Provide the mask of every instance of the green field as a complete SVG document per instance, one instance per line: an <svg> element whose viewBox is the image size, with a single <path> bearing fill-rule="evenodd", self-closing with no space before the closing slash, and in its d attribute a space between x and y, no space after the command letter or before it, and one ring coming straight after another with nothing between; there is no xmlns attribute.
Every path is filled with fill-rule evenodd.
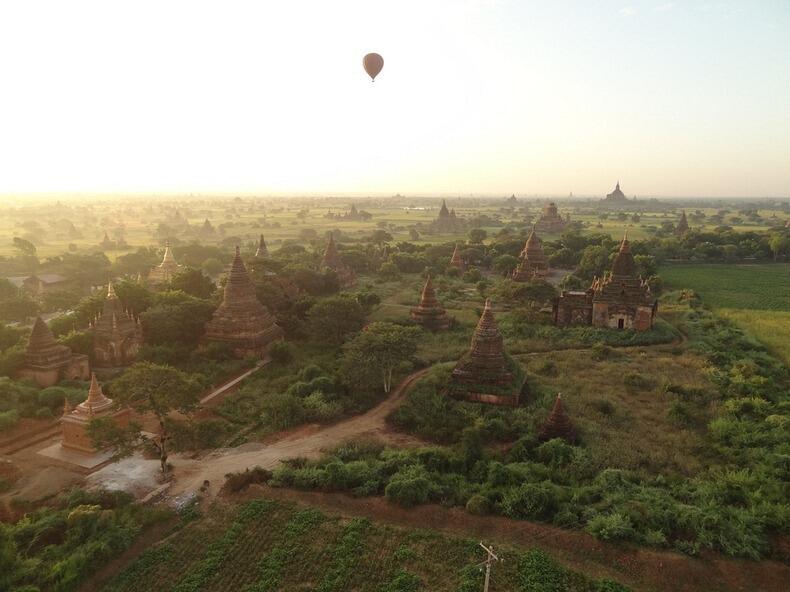
<svg viewBox="0 0 790 592"><path fill-rule="evenodd" d="M320 592L369 591L394 592L481 590L483 576L478 564L485 558L476 540L449 537L432 531L410 530L382 525L360 518L348 519L326 515L316 509L301 509L293 504L266 499L256 499L240 507L214 504L204 517L194 520L159 545L151 547L103 588L108 592L147 590L268 592L278 590L316 590ZM497 590L627 591L611 581L594 581L583 575L563 569L546 555L536 550L526 552L496 547L502 562L496 566Z"/></svg>
<svg viewBox="0 0 790 592"><path fill-rule="evenodd" d="M775 264L733 265L689 265L664 267L659 271L667 286L673 289L691 288L700 295L704 303L719 315L736 323L766 345L786 362L790 363L790 263Z"/></svg>

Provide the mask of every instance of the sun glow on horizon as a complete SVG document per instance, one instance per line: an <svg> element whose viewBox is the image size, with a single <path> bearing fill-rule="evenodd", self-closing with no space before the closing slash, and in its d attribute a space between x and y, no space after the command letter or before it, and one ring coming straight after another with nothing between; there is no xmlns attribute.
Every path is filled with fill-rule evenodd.
<svg viewBox="0 0 790 592"><path fill-rule="evenodd" d="M626 11L621 3L573 3L572 9L541 2L472 1L349 2L157 2L115 3L79 0L74 2L19 2L0 5L0 71L4 84L0 99L0 195L55 192L114 193L260 192L266 194L471 194L604 194L619 177L632 195L783 196L790 194L790 7L781 3L735 4L729 9L694 2L673 6L634 1ZM361 57L372 50L384 56L384 69L373 84L362 69Z"/></svg>

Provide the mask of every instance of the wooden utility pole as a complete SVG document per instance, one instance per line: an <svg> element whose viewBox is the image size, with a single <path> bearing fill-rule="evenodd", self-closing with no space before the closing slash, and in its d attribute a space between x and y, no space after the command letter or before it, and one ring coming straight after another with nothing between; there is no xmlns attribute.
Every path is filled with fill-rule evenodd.
<svg viewBox="0 0 790 592"><path fill-rule="evenodd" d="M487 547L480 541L480 545L487 553L487 557L485 561L486 570L485 575L484 592L488 592L489 590L490 576L492 563L494 560L501 561L495 554L493 550L493 546Z"/></svg>

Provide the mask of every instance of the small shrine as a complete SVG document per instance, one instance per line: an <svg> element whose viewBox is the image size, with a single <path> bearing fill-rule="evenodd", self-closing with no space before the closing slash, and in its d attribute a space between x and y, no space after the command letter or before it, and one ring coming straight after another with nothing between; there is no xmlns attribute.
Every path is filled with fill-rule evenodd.
<svg viewBox="0 0 790 592"><path fill-rule="evenodd" d="M87 431L88 424L95 418L111 418L121 426L125 426L129 424L131 413L131 409L117 409L112 400L106 397L98 383L93 373L87 399L72 409L69 404L67 398L64 404L64 412L61 419L62 437L61 447L66 449L88 454L93 454L99 452L93 445Z"/></svg>
<svg viewBox="0 0 790 592"><path fill-rule="evenodd" d="M267 246L262 233L259 238L259 242L254 256L256 258L266 258L269 254Z"/></svg>
<svg viewBox="0 0 790 592"><path fill-rule="evenodd" d="M452 372L448 392L450 396L466 400L506 406L517 406L524 378L521 368L504 352L503 339L498 329L491 307L490 300L486 300L484 309L472 338L470 350L459 361Z"/></svg>
<svg viewBox="0 0 790 592"><path fill-rule="evenodd" d="M547 418L538 431L538 440L544 442L556 438L561 438L572 444L576 441L576 431L569 418L565 409L561 395L561 393L557 393L552 410Z"/></svg>
<svg viewBox="0 0 790 592"><path fill-rule="evenodd" d="M441 303L437 300L431 278L432 277L428 276L421 295L421 299L419 305L410 311L410 317L412 321L432 331L439 331L448 329L450 327L452 320L447 314Z"/></svg>
<svg viewBox="0 0 790 592"><path fill-rule="evenodd" d="M74 354L68 346L58 344L49 328L39 315L36 320L29 338L22 368L18 372L17 377L30 379L43 388L52 386L64 379L73 379L86 380L89 376L90 369L88 356L81 354Z"/></svg>

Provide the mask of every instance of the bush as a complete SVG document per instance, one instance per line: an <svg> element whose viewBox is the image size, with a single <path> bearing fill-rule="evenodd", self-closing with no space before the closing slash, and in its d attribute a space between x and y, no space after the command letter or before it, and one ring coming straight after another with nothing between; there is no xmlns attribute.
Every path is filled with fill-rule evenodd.
<svg viewBox="0 0 790 592"><path fill-rule="evenodd" d="M618 513L607 515L598 515L592 518L588 523L586 530L595 537L604 540L630 540L634 538L635 532L630 519L622 514Z"/></svg>
<svg viewBox="0 0 790 592"><path fill-rule="evenodd" d="M502 514L512 518L527 519L549 519L556 509L559 500L558 487L547 481L540 483L525 483L520 486L506 490L501 501Z"/></svg>
<svg viewBox="0 0 790 592"><path fill-rule="evenodd" d="M293 360L293 350L291 345L284 341L278 341L271 345L268 352L273 362L280 365L284 365Z"/></svg>
<svg viewBox="0 0 790 592"><path fill-rule="evenodd" d="M272 477L272 471L256 466L250 470L249 468L242 472L232 473L226 474L225 479L224 489L230 492L238 492L255 483L267 483Z"/></svg>
<svg viewBox="0 0 790 592"><path fill-rule="evenodd" d="M483 516L488 514L490 510L488 499L482 495L478 494L474 494L467 502L466 507L466 511L470 513L470 514Z"/></svg>
<svg viewBox="0 0 790 592"><path fill-rule="evenodd" d="M405 468L391 477L389 483L385 489L385 495L388 500L403 507L409 507L426 503L435 487L426 469L420 465L413 465Z"/></svg>

